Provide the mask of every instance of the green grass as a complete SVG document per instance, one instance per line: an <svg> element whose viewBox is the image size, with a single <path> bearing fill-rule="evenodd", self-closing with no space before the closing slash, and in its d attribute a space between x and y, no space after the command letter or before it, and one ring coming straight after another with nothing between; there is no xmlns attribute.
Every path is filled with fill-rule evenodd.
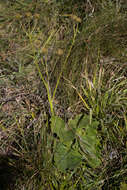
<svg viewBox="0 0 127 190"><path fill-rule="evenodd" d="M127 96L127 47L126 1L109 1L105 0L85 1L67 1L29 0L11 1L7 0L0 3L0 109L0 177L4 183L0 183L0 189L33 190L31 189L44 190L107 190L126 189L127 177ZM5 180L8 176L9 182Z"/></svg>

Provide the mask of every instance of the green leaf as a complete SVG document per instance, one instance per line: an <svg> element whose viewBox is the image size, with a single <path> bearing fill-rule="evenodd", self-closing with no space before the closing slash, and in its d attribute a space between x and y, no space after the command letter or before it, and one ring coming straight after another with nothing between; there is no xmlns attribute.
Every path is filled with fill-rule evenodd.
<svg viewBox="0 0 127 190"><path fill-rule="evenodd" d="M52 132L57 134L57 135L60 139L60 141L64 144L69 146L71 145L73 140L74 140L75 136L74 130L72 130L66 127L64 121L60 118L56 116L53 116L51 119L51 126Z"/></svg>
<svg viewBox="0 0 127 190"><path fill-rule="evenodd" d="M68 123L68 124L71 129L75 129L76 128L79 121L82 115L83 114L80 114L76 116L75 119L70 119Z"/></svg>
<svg viewBox="0 0 127 190"><path fill-rule="evenodd" d="M88 162L91 167L95 168L99 166L101 162L100 159L100 149L98 145L100 145L100 142L97 136L97 128L99 124L99 122L95 120L91 121L91 125L90 122L90 117L86 115L82 117L82 115L77 115L75 119L71 119L68 123L68 128L67 126L62 119L56 116L52 116L51 121L51 129L53 133L56 133L59 138L54 145L54 160L56 165L61 171L65 171L67 169L73 169L78 166L82 159L82 157L85 157L87 162ZM76 137L76 141L74 145L73 146L73 141ZM82 155L78 152L81 151Z"/></svg>
<svg viewBox="0 0 127 190"><path fill-rule="evenodd" d="M83 155L84 153L86 158L87 158L87 162L89 163L91 167L95 168L99 166L101 162L100 159L100 150L99 148L100 142L97 136L97 128L99 124L99 122L97 121L92 121L92 123L90 124L85 121L88 121L88 117L84 117L79 125L80 128L78 128L77 133L77 134L79 137L79 143L83 151Z"/></svg>
<svg viewBox="0 0 127 190"><path fill-rule="evenodd" d="M64 122L60 117L56 116L52 116L50 122L51 120L51 127L52 133L56 133L59 138L62 138L64 133L65 123Z"/></svg>
<svg viewBox="0 0 127 190"><path fill-rule="evenodd" d="M64 172L67 169L72 170L70 169L75 169L80 163L82 159L82 157L80 153L78 153L78 151L70 149L60 142L60 143L57 144L55 148L54 160L56 164L56 165L60 170Z"/></svg>
<svg viewBox="0 0 127 190"><path fill-rule="evenodd" d="M86 125L87 127L90 123L90 117L87 115L85 115L81 120L79 123L78 128L86 128Z"/></svg>
<svg viewBox="0 0 127 190"><path fill-rule="evenodd" d="M63 135L64 136L61 136L60 140L62 141L60 142L64 142L62 143L68 146L70 146L71 145L73 140L74 140L75 136L75 135L74 131L68 129L67 131L65 128Z"/></svg>

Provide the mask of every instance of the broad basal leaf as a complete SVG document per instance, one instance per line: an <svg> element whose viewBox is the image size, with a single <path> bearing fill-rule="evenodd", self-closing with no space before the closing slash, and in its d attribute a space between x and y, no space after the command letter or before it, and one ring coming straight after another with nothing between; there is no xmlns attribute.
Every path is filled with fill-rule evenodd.
<svg viewBox="0 0 127 190"><path fill-rule="evenodd" d="M99 123L100 122L94 121L90 124L88 123L87 125L86 120L86 118L83 118L81 123L79 125L80 128L77 129L77 133L76 134L78 135L79 139L79 143L82 149L84 154L87 159L87 160L91 167L95 168L99 166L101 162L100 159L100 151L99 147L100 143L99 139L97 135L97 127Z"/></svg>
<svg viewBox="0 0 127 190"><path fill-rule="evenodd" d="M73 150L67 147L63 144L62 143L58 143L55 148L54 160L56 165L58 168L59 169L64 172L67 169L71 170L72 169L76 168L80 163L82 159L82 157L80 153L77 152L79 151Z"/></svg>
<svg viewBox="0 0 127 190"><path fill-rule="evenodd" d="M75 129L76 128L79 121L82 115L83 114L80 114L76 116L75 119L70 119L68 123L68 124L71 129Z"/></svg>
<svg viewBox="0 0 127 190"><path fill-rule="evenodd" d="M56 116L53 116L51 119L51 126L52 132L57 134L57 135L60 139L60 141L64 144L69 146L71 145L73 140L74 140L75 136L74 130L72 130L66 127L64 121L60 118Z"/></svg>
<svg viewBox="0 0 127 190"><path fill-rule="evenodd" d="M63 135L64 136L61 136L60 140L64 145L71 146L72 143L75 137L75 135L74 131L67 129L65 129Z"/></svg>
<svg viewBox="0 0 127 190"><path fill-rule="evenodd" d="M52 116L50 122L51 120L51 127L52 133L56 133L58 137L62 138L60 137L62 137L64 133L65 123L64 122L60 117L56 116Z"/></svg>

